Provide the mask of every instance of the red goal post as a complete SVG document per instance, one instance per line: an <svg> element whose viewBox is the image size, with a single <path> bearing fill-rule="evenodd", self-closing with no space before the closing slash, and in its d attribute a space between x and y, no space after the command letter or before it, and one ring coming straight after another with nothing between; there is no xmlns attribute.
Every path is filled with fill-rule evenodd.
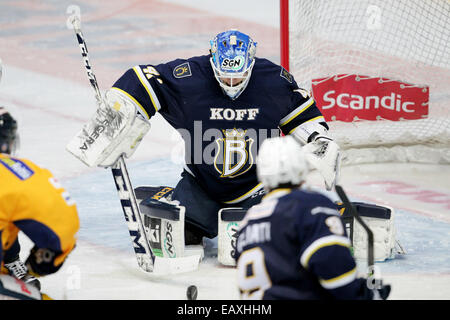
<svg viewBox="0 0 450 320"><path fill-rule="evenodd" d="M280 0L280 64L293 74L299 86L310 90L330 126L331 132L344 151L345 163L378 162L394 161L440 163L450 163L450 2L446 0L341 0L337 1L323 0Z"/></svg>

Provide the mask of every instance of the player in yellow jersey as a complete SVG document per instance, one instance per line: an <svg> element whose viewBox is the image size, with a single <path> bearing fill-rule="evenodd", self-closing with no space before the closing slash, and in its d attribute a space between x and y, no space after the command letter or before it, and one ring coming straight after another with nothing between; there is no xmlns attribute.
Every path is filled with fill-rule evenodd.
<svg viewBox="0 0 450 320"><path fill-rule="evenodd" d="M16 158L13 155L18 143L17 123L5 108L0 107L0 249L0 260L3 272L22 280L29 286L31 284L40 289L40 282L33 276L44 276L58 271L71 251L75 246L76 240L75 235L79 228L79 219L75 203L48 170L41 168L28 160ZM24 264L19 258L20 246L17 239L20 230L35 244ZM5 283L0 280L0 297L2 288L5 292Z"/></svg>

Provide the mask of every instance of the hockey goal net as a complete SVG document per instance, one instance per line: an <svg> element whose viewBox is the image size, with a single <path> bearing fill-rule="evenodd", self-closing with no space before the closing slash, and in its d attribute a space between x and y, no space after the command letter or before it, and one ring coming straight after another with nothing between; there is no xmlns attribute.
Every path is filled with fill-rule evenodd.
<svg viewBox="0 0 450 320"><path fill-rule="evenodd" d="M331 128L331 133L343 150L343 164L370 162L409 162L450 163L450 0L338 0L281 0L281 64L293 74L299 86L311 91Z"/></svg>

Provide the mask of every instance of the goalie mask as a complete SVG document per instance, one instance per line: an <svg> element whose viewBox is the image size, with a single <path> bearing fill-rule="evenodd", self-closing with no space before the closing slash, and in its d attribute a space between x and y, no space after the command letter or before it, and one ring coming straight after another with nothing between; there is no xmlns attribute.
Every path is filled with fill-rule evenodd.
<svg viewBox="0 0 450 320"><path fill-rule="evenodd" d="M0 107L0 153L10 154L14 154L18 148L19 144L19 137L17 131L17 122L4 107Z"/></svg>
<svg viewBox="0 0 450 320"><path fill-rule="evenodd" d="M211 56L210 61L215 77L226 94L233 100L237 98L244 90L248 84L255 61L254 59L256 51L256 47L257 43L252 40L249 36L236 30L231 30L218 34L211 42Z"/></svg>

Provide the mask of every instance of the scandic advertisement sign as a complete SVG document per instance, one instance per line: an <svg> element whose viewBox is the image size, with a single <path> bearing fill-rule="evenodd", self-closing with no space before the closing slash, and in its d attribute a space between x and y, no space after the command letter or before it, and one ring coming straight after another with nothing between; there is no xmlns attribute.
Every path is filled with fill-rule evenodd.
<svg viewBox="0 0 450 320"><path fill-rule="evenodd" d="M420 87L405 83L384 78L377 78L358 75L339 75L334 77L318 79L313 79L312 92L317 105L327 121L340 120L338 121L350 122L358 119L365 120L390 120L394 121L405 120L411 120L427 118L429 110L428 106L429 96L429 88L425 86Z"/></svg>

